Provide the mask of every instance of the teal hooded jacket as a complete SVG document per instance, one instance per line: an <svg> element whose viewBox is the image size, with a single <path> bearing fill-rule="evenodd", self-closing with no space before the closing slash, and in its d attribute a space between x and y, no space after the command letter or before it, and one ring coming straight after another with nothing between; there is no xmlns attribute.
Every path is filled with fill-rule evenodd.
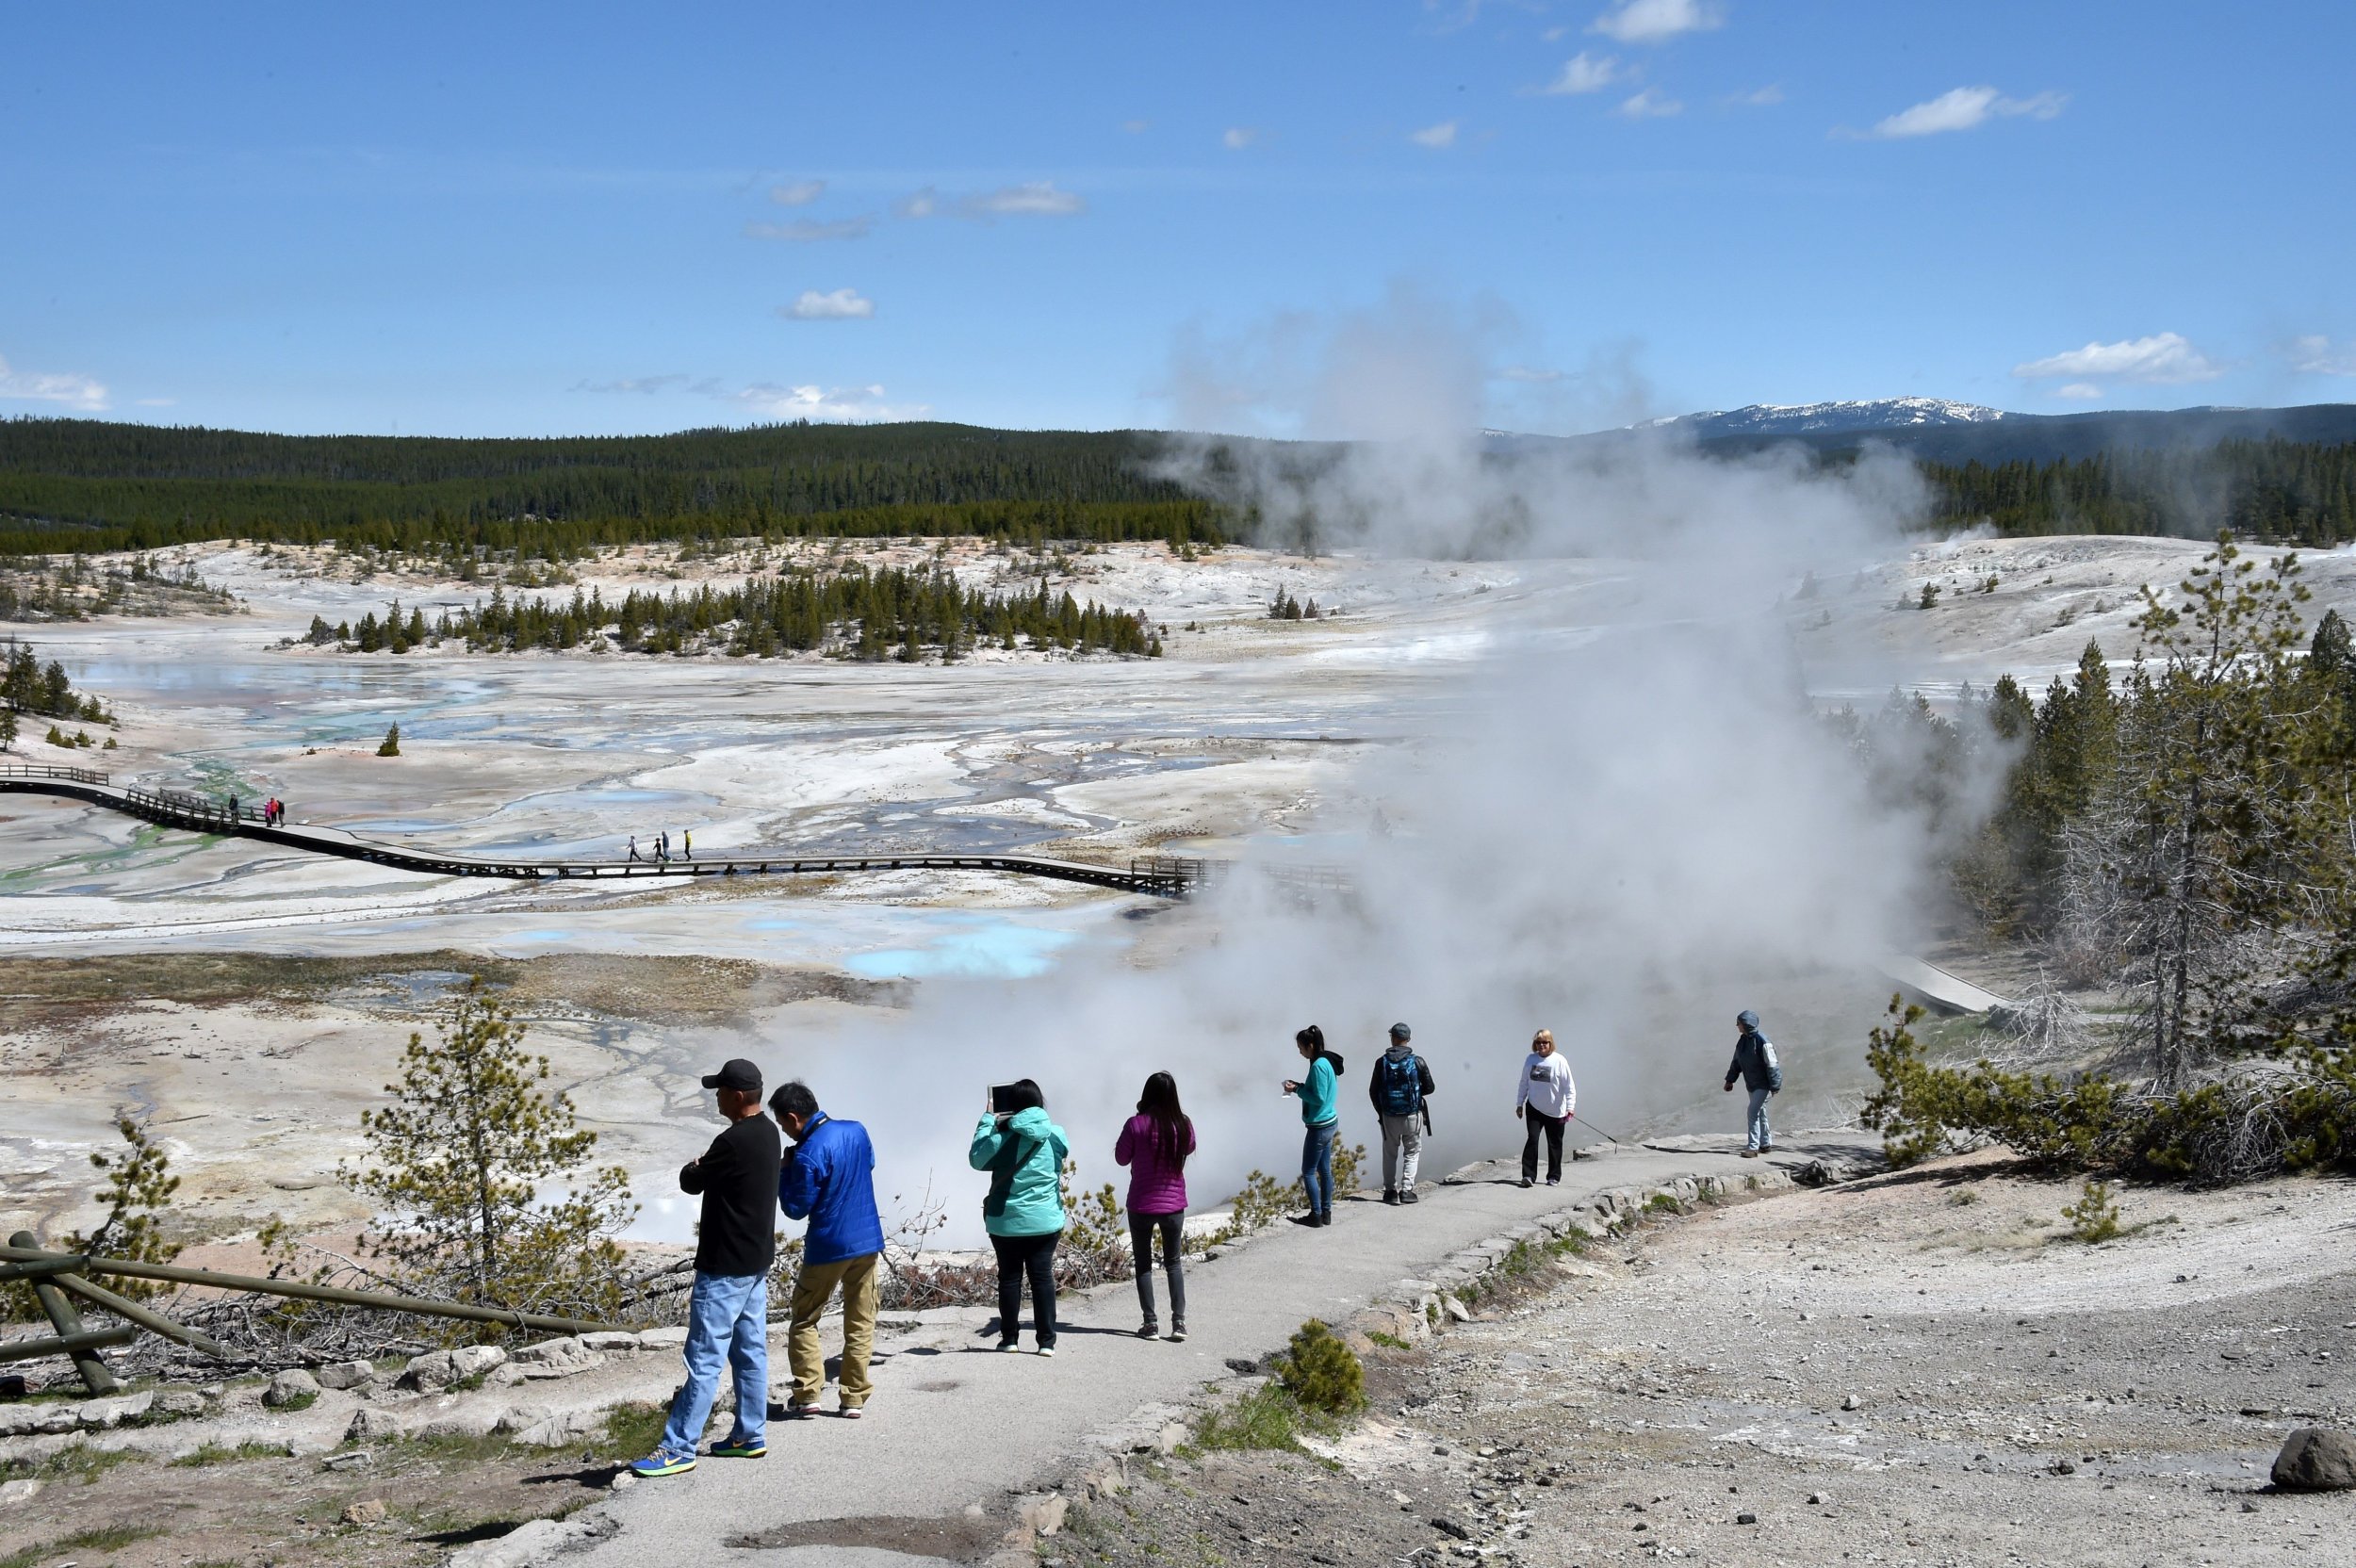
<svg viewBox="0 0 2356 1568"><path fill-rule="evenodd" d="M1033 1106L1012 1115L1002 1125L994 1115L985 1115L978 1123L968 1155L973 1169L990 1171L992 1180L983 1207L987 1233L994 1236L1031 1236L1064 1230L1066 1219L1060 1198L1060 1176L1070 1145L1064 1131L1051 1121L1043 1108Z"/></svg>

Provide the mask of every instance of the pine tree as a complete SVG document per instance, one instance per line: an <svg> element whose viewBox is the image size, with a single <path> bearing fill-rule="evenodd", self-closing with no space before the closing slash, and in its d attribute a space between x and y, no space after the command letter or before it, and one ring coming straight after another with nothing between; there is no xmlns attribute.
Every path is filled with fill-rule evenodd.
<svg viewBox="0 0 2356 1568"><path fill-rule="evenodd" d="M401 753L399 726L397 722L390 725L376 753L380 757L399 757Z"/></svg>
<svg viewBox="0 0 2356 1568"><path fill-rule="evenodd" d="M597 1315L616 1310L621 1255L612 1238L634 1215L623 1168L592 1165L597 1135L580 1128L568 1095L545 1091L549 1061L525 1051L522 1027L477 982L458 998L433 1046L412 1033L389 1105L361 1115L366 1161L339 1168L339 1179L383 1209L367 1241L371 1255L396 1265L408 1287L476 1303ZM544 1200L550 1188L567 1195Z"/></svg>

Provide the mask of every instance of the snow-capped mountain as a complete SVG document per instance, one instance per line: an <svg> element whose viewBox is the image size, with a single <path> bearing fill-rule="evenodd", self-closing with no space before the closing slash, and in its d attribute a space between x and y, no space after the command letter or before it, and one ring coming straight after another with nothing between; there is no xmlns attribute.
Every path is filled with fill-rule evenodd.
<svg viewBox="0 0 2356 1568"><path fill-rule="evenodd" d="M1701 412L1649 421L1638 428L1677 428L1704 440L1733 436L1776 436L1834 432L1871 432L1988 423L2011 417L2005 412L1985 406L1932 398L1908 397L1892 399L1837 400L1796 405L1756 404L1730 411Z"/></svg>

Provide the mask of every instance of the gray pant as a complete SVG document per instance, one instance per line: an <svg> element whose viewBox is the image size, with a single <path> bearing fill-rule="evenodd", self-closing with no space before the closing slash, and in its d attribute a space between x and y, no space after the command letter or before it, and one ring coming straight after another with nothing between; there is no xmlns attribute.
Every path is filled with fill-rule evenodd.
<svg viewBox="0 0 2356 1568"><path fill-rule="evenodd" d="M1754 1149L1765 1149L1771 1147L1772 1141L1767 1107L1774 1091L1764 1087L1749 1090L1747 1127L1748 1146Z"/></svg>
<svg viewBox="0 0 2356 1568"><path fill-rule="evenodd" d="M1415 1184L1423 1131L1419 1115L1393 1116L1385 1114L1381 1117L1384 1190L1412 1190Z"/></svg>

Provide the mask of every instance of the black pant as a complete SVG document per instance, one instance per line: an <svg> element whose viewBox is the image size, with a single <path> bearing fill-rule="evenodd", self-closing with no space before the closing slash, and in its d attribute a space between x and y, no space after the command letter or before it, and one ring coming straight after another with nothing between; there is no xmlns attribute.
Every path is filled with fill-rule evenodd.
<svg viewBox="0 0 2356 1568"><path fill-rule="evenodd" d="M1144 1320L1151 1323L1157 1320L1153 1280L1153 1241L1157 1229L1160 1235L1164 1266L1168 1279L1173 1326L1183 1327L1186 1321L1186 1303L1182 1260L1184 1213L1152 1215L1131 1212L1129 1219L1136 1283Z"/></svg>
<svg viewBox="0 0 2356 1568"><path fill-rule="evenodd" d="M1568 1117L1549 1117L1526 1104L1523 1111L1526 1127L1526 1137L1521 1165L1523 1181L1532 1181L1536 1179L1539 1141L1543 1131L1547 1150L1547 1176L1549 1181L1560 1181L1562 1171L1564 1135Z"/></svg>
<svg viewBox="0 0 2356 1568"><path fill-rule="evenodd" d="M1053 1347L1056 1339L1055 1252L1062 1232L1055 1231L1036 1234L990 1237L997 1261L1001 1340L1011 1341L1017 1337L1023 1282L1026 1275L1030 1285L1036 1338L1040 1348Z"/></svg>

